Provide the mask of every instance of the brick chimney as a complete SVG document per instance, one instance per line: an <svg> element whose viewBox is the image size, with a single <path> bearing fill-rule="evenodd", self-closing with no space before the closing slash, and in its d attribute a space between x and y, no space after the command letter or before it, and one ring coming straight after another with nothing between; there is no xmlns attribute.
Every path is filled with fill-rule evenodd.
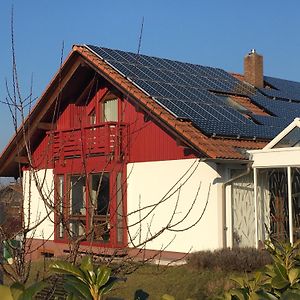
<svg viewBox="0 0 300 300"><path fill-rule="evenodd" d="M263 56L262 56L257 53L256 53L255 49L252 49L250 53L245 56L244 61L244 80L249 83L258 88L263 88L264 86L263 73Z"/></svg>

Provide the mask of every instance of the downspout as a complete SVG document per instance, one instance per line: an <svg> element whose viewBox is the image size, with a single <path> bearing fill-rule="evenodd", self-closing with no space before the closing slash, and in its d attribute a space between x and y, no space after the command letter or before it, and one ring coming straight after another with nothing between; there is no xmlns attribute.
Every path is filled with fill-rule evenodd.
<svg viewBox="0 0 300 300"><path fill-rule="evenodd" d="M247 167L246 171L222 183L222 226L223 230L222 241L222 246L223 248L227 248L227 235L226 216L226 186L230 184L240 178L250 173L252 168L251 167L252 163L251 161L247 163Z"/></svg>

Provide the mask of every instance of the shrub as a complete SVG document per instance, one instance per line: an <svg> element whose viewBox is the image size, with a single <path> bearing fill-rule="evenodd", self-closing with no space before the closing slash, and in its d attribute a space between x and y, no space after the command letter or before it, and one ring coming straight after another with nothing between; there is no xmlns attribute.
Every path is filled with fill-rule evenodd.
<svg viewBox="0 0 300 300"><path fill-rule="evenodd" d="M260 271L255 273L251 278L243 277L233 279L238 285L238 287L232 289L224 295L223 299L230 300L250 300L259 299L274 300L278 299L285 300L289 300L300 299L300 241L298 241L294 244L285 243L274 240L265 242L267 249L271 255L272 259L272 264L266 265L265 268Z"/></svg>
<svg viewBox="0 0 300 300"><path fill-rule="evenodd" d="M267 264L271 263L271 256L267 251L263 250L258 250L254 248L235 248L231 249L227 248L213 251L203 251L192 253L188 258L188 265L198 270L209 269L217 269L225 271L251 272L260 268Z"/></svg>
<svg viewBox="0 0 300 300"><path fill-rule="evenodd" d="M68 299L77 300L85 299L86 300L101 300L103 295L109 292L114 284L118 278L111 276L111 269L104 266L97 267L93 265L92 257L86 255L82 260L80 266L76 266L66 261L53 261L50 265L51 270L58 274L64 274L64 287L68 294Z"/></svg>

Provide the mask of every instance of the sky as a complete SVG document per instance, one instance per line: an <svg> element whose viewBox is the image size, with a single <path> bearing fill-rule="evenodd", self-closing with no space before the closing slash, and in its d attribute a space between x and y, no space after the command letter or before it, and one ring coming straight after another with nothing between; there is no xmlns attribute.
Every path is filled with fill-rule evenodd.
<svg viewBox="0 0 300 300"><path fill-rule="evenodd" d="M14 132L11 116L6 105L2 103L7 96L5 81L11 82L11 16L12 4L14 8L14 29L15 49L21 94L24 99L30 94L31 78L33 78L33 95L38 98L59 68L62 50L65 59L74 44L91 44L128 51L137 52L142 21L144 17L144 25L140 52L144 54L221 68L232 72L243 73L243 57L253 48L264 57L264 71L265 75L300 81L300 16L300 0L139 0L88 0L84 1L74 0L0 0L0 102L0 152L5 147Z"/></svg>

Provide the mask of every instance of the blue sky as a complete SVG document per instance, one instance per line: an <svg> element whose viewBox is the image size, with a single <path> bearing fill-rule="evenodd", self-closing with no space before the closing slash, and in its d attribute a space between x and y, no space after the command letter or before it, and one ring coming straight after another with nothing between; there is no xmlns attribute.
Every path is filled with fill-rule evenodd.
<svg viewBox="0 0 300 300"><path fill-rule="evenodd" d="M299 16L300 0L195 0L112 0L108 1L96 0L83 1L75 0L1 0L0 7L0 101L6 98L5 79L11 77L10 29L11 7L14 3L15 35L16 54L22 93L24 97L29 93L31 73L33 76L33 92L37 98L49 82L59 66L63 41L64 43L64 57L68 54L73 44L89 43L124 50L137 52L139 34L142 20L144 16L144 26L141 53L156 56L223 68L228 71L243 72L243 57L252 47L264 56L264 67L266 75L300 81L300 20ZM5 105L0 104L0 123L1 127L0 150L4 147L13 133L11 118Z"/></svg>

